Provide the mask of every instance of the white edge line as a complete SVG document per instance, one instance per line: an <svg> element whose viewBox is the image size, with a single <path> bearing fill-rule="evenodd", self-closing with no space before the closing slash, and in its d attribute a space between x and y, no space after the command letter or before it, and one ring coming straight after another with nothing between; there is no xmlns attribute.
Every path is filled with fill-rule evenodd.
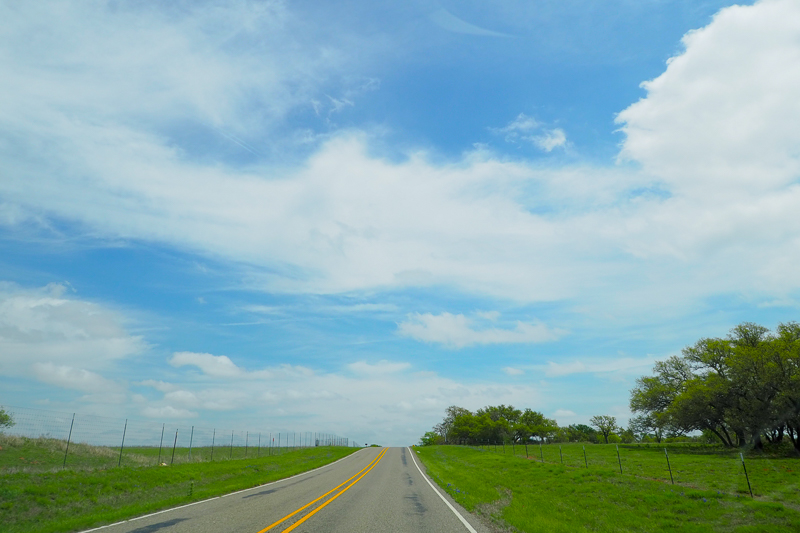
<svg viewBox="0 0 800 533"><path fill-rule="evenodd" d="M234 495L253 490L306 475L331 466L350 457L353 457L359 450L354 453L322 466L315 469L300 473L290 477L270 482L264 484L230 493L183 505L167 509L102 526L97 527L92 529L84 530L78 533L87 533L138 520L177 510L204 503L229 496Z"/></svg>
<svg viewBox="0 0 800 533"><path fill-rule="evenodd" d="M406 448L411 452L412 460L422 476L431 487L442 500L459 519L470 533L478 533L440 492L422 471L417 462L415 457L416 453L411 447Z"/></svg>

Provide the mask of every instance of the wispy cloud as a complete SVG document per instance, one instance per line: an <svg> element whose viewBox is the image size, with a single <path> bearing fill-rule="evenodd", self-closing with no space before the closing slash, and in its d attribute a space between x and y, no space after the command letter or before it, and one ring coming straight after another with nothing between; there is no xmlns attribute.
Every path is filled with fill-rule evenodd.
<svg viewBox="0 0 800 533"><path fill-rule="evenodd" d="M554 341L566 332L550 328L541 322L526 323L517 321L513 329L487 328L474 328L474 321L462 314L443 313L439 315L414 313L410 315L407 320L398 324L398 334L424 342L437 343L452 348L462 348L474 345L524 343L534 343Z"/></svg>
<svg viewBox="0 0 800 533"><path fill-rule="evenodd" d="M623 357L619 358L600 360L591 360L584 362L579 360L563 363L559 363L551 361L542 367L538 367L538 370L543 370L545 375L549 377L561 377L576 374L588 373L595 374L619 374L642 375L647 373L653 365L656 359L653 357L635 358Z"/></svg>
<svg viewBox="0 0 800 533"><path fill-rule="evenodd" d="M440 8L430 13L429 18L440 27L450 32L477 36L498 37L510 37L509 35L499 32L489 30L468 22L454 15L444 8Z"/></svg>

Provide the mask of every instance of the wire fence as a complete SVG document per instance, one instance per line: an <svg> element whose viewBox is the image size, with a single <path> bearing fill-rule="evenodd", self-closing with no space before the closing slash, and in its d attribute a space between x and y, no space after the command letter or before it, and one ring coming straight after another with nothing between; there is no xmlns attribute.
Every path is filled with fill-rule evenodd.
<svg viewBox="0 0 800 533"><path fill-rule="evenodd" d="M102 467L130 465L170 465L178 463L240 459L280 454L302 449L323 446L356 446L350 439L332 433L308 431L294 432L253 431L218 427L205 427L178 423L116 418L11 406L0 406L13 419L13 425L0 429L0 469L18 468L87 467ZM12 450L19 453L8 454Z"/></svg>
<svg viewBox="0 0 800 533"><path fill-rule="evenodd" d="M521 444L517 443L486 441L482 443L470 443L465 446L482 451L515 456L550 465L562 465L569 468L611 472L688 487L697 487L753 497L768 494L793 499L800 493L800 481L797 476L799 458L789 452L780 451L774 455L752 452L746 455L742 450L722 449L718 446L690 444L599 444L565 443L544 444L538 443Z"/></svg>

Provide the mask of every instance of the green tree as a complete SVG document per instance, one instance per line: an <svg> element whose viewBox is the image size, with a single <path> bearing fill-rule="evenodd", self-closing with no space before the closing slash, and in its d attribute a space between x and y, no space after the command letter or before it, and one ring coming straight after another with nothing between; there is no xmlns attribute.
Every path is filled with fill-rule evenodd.
<svg viewBox="0 0 800 533"><path fill-rule="evenodd" d="M428 446L432 445L441 444L444 440L442 436L437 433L433 431L427 431L420 439L420 446Z"/></svg>
<svg viewBox="0 0 800 533"><path fill-rule="evenodd" d="M599 415L591 417L590 424L598 430L602 435L607 445L609 442L609 435L613 433L618 429L615 417L606 415Z"/></svg>
<svg viewBox="0 0 800 533"><path fill-rule="evenodd" d="M15 423L12 415L4 410L5 409L0 408L0 428L13 426Z"/></svg>
<svg viewBox="0 0 800 533"><path fill-rule="evenodd" d="M585 424L571 424L566 429L566 434L568 442L595 442L596 430Z"/></svg>

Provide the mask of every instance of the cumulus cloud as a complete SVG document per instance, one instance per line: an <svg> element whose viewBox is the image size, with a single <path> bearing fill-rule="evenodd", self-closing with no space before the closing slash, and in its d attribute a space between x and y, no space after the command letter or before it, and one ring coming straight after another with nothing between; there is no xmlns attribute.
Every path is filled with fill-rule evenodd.
<svg viewBox="0 0 800 533"><path fill-rule="evenodd" d="M685 35L682 41L686 51L670 60L664 73L642 84L648 96L619 113L617 120L626 136L620 158L639 161L646 170L662 178L677 192L688 194L709 194L725 197L734 192L751 194L782 188L795 181L800 173L800 156L796 150L800 137L796 124L800 118L800 101L796 97L800 79L800 71L795 67L800 59L799 28L800 4L791 0L765 0L750 6L733 6L719 11L708 26Z"/></svg>
<svg viewBox="0 0 800 533"><path fill-rule="evenodd" d="M535 343L555 340L565 332L551 329L541 322L527 323L517 321L513 329L488 328L479 330L473 327L474 321L462 314L454 315L446 312L439 315L414 313L410 315L407 320L398 324L398 334L424 342L437 343L453 348L461 348L477 344L484 344Z"/></svg>
<svg viewBox="0 0 800 533"><path fill-rule="evenodd" d="M264 370L248 372L238 366L228 357L224 355L218 356L207 353L181 352L175 352L169 360L169 364L175 367L190 366L197 367L201 372L207 376L217 378L239 378L262 379L271 377L272 375L269 371Z"/></svg>
<svg viewBox="0 0 800 533"><path fill-rule="evenodd" d="M524 375L525 371L523 369L511 367L503 367L503 372L510 376Z"/></svg>
<svg viewBox="0 0 800 533"><path fill-rule="evenodd" d="M545 131L543 135L533 137L531 140L535 145L546 152L550 152L556 148L563 147L567 144L567 140L565 132L559 128Z"/></svg>
<svg viewBox="0 0 800 533"><path fill-rule="evenodd" d="M77 368L90 367L95 369L106 368L113 362L141 353L147 349L147 345L140 336L132 335L126 330L126 318L120 313L100 304L79 299L70 293L68 284L53 284L37 289L25 289L13 284L0 282L0 366L5 374L17 375L26 374L32 364L41 363L52 365L48 369L72 367Z"/></svg>
<svg viewBox="0 0 800 533"><path fill-rule="evenodd" d="M120 390L120 386L96 373L83 369L62 365L57 365L50 363L34 363L32 367L35 376L39 381L67 389L72 389L90 393L109 392Z"/></svg>

